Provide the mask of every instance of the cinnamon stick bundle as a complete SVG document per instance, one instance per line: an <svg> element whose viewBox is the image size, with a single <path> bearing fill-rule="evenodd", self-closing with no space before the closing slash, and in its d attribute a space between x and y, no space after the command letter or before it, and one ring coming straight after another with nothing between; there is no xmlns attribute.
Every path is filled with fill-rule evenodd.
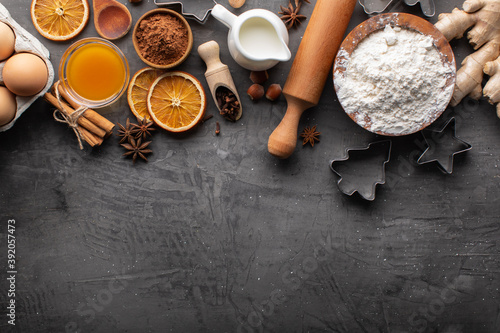
<svg viewBox="0 0 500 333"><path fill-rule="evenodd" d="M103 141L107 137L111 134L115 125L110 121L92 109L87 109L82 115L78 117L77 122L79 131L83 140L87 142L92 147L99 146ZM72 100L63 89L59 89L59 93L61 98L59 101L57 97L56 98L55 89L58 89L59 81L57 81L52 88L52 92L47 92L44 96L45 100L58 109L62 113L66 115L71 115L82 106Z"/></svg>

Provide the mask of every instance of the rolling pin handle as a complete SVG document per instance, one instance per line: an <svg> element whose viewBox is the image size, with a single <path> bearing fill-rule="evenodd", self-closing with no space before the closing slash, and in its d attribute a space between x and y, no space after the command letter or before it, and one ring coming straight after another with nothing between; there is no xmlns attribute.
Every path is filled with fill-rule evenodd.
<svg viewBox="0 0 500 333"><path fill-rule="evenodd" d="M270 154L281 159L285 159L291 156L295 149L297 140L297 131L300 119L302 114L305 109L302 105L292 103L288 105L286 113L280 123L271 134L268 141L268 150Z"/></svg>
<svg viewBox="0 0 500 333"><path fill-rule="evenodd" d="M286 158L292 154L296 144L299 119L302 111L316 105L319 101L336 55L340 46L357 2L356 0L317 0L305 32L298 49L286 82L283 89L283 94L286 98L288 105L288 109L281 123L271 135L268 144L268 149L271 154L281 158ZM289 111L294 113L288 115Z"/></svg>

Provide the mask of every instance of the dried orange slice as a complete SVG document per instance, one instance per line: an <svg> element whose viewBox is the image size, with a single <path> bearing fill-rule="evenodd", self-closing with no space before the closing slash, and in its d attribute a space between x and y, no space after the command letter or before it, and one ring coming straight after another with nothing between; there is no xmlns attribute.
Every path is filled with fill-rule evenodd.
<svg viewBox="0 0 500 333"><path fill-rule="evenodd" d="M89 18L89 6L87 0L33 0L31 6L31 18L36 29L41 35L48 39L56 41L63 41L68 40L76 36L83 30L87 23Z"/></svg>
<svg viewBox="0 0 500 333"><path fill-rule="evenodd" d="M160 75L165 72L163 71L149 67L141 69L135 73L131 80L129 84L127 95L128 104L133 114L140 120L146 119L151 120L147 107L147 98L148 92L152 84L156 79Z"/></svg>
<svg viewBox="0 0 500 333"><path fill-rule="evenodd" d="M148 93L147 102L148 110L154 122L160 127L171 132L184 132L194 127L203 117L206 106L206 96L202 86L198 80L190 74L179 71L174 71L162 74L154 81Z"/></svg>

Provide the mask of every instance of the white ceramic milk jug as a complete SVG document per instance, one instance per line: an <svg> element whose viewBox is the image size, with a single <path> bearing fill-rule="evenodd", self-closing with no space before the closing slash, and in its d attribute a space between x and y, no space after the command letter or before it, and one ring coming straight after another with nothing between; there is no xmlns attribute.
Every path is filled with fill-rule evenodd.
<svg viewBox="0 0 500 333"><path fill-rule="evenodd" d="M241 66L247 69L255 71L261 71L269 69L281 61L288 61L291 57L291 53L288 47L289 36L285 25L279 17L270 11L263 9L253 9L245 12L238 16L235 15L221 5L216 4L212 10L211 14L230 29L228 36L228 47L231 55L236 62Z"/></svg>

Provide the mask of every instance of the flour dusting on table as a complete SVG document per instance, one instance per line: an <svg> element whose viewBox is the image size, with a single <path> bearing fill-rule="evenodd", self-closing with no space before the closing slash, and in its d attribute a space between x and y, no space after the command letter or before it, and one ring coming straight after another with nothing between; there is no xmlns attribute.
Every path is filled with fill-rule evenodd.
<svg viewBox="0 0 500 333"><path fill-rule="evenodd" d="M446 85L447 81L454 73L454 68L451 64L442 61L440 54L434 45L432 38L415 31L387 25L384 30L374 32L359 43L350 56L346 54L341 55L346 59L346 68L343 74L336 76L337 95L347 114L355 114L357 123L373 132L381 132L391 135L401 135L415 132L446 107L453 92L454 85Z"/></svg>

